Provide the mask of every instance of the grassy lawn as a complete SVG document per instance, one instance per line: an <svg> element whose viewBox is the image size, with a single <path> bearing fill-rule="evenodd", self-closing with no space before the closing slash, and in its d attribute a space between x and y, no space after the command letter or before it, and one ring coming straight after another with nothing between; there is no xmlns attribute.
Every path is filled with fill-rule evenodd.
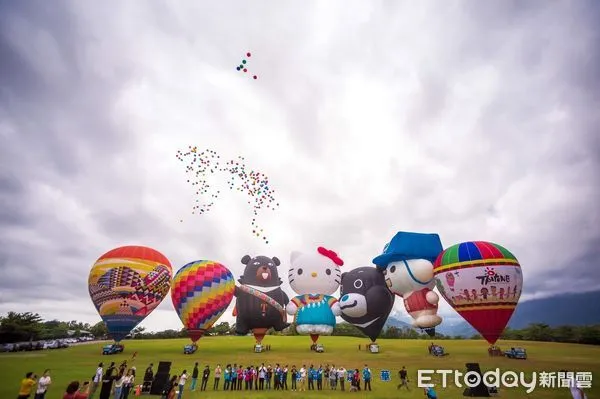
<svg viewBox="0 0 600 399"><path fill-rule="evenodd" d="M373 354L358 350L358 345L367 343L364 339L345 337L321 337L319 342L325 345L325 353L314 353L309 350L310 337L287 337L267 336L263 343L272 345L272 351L257 354L253 352L253 337L204 337L199 342L199 350L193 355L182 355L182 349L187 340L155 340L125 341L125 353L120 355L102 356L100 343L76 346L66 349L13 354L0 354L0 374L3 382L0 386L0 399L16 398L20 379L28 370L41 374L44 368L52 369L53 384L46 399L60 399L68 382L72 380L89 380L94 373L98 362L114 361L117 365L137 351L138 355L135 363L140 381L146 366L151 362L157 365L159 361L173 361L171 373L179 373L186 368L190 373L196 360L202 367L207 364L213 369L219 363L223 366L228 363L247 365L273 364L277 363L297 366L327 364L343 365L346 369L355 368L361 369L366 362L373 372L373 391L354 393L325 390L312 392L286 392L284 396L281 391L223 392L209 390L205 392L185 392L183 398L223 398L235 396L242 398L332 398L352 396L358 398L424 398L423 390L415 387L418 369L456 369L464 372L466 362L479 362L482 371L495 369L530 372L535 371L557 372L562 369L593 372L594 376L600 375L600 347L580 345L528 342L499 342L501 348L508 349L512 346L524 346L528 352L529 360L516 360L488 357L486 342L472 340L440 341L450 356L435 358L428 355L427 350L428 341L414 340L380 340L381 353ZM500 397L508 399L539 398L571 398L567 388L538 388L531 394L526 394L524 388L501 389ZM411 381L411 391L396 391L397 373L402 366L407 367ZM455 387L451 381L446 389L438 388L438 394L441 399L461 399L463 389ZM600 382L592 381L592 389L587 391L589 398L600 397ZM392 382L382 382L378 377L381 369L392 370ZM531 375L527 373L527 380L531 380ZM439 376L434 382L442 382ZM208 388L212 388L212 377Z"/></svg>

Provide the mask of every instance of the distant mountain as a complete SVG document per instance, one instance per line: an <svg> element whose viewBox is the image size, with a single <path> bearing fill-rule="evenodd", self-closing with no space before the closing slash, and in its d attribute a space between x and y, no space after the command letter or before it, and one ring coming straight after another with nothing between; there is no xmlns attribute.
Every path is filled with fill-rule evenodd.
<svg viewBox="0 0 600 399"><path fill-rule="evenodd" d="M398 319L393 317L389 317L384 326L384 328L393 327L395 327L403 329L408 328L412 328L412 326L408 323L402 321Z"/></svg>
<svg viewBox="0 0 600 399"><path fill-rule="evenodd" d="M522 329L533 323L543 323L553 327L564 325L583 325L600 324L600 312L594 311L600 300L600 291L578 294L569 294L520 302L509 323L509 327L515 329ZM450 322L445 321L436 328L436 332L446 335L468 337L479 333L464 321ZM386 326L393 326L403 328L412 328L410 324L393 317L389 317Z"/></svg>
<svg viewBox="0 0 600 399"><path fill-rule="evenodd" d="M452 323L444 322L436 328L436 332L447 336L451 336L470 337L479 333L470 325L466 322L461 320L457 322Z"/></svg>
<svg viewBox="0 0 600 399"><path fill-rule="evenodd" d="M583 325L600 324L600 312L597 311L597 307L600 302L600 291L595 291L578 294L568 294L540 299L535 299L519 303L516 310L511 319L509 326L516 329L523 328L532 323L543 323L553 327L561 325Z"/></svg>

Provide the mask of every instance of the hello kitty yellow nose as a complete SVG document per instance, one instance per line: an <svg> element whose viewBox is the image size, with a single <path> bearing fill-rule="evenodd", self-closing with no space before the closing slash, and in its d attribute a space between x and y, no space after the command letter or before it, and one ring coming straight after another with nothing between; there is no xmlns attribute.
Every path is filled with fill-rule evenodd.
<svg viewBox="0 0 600 399"><path fill-rule="evenodd" d="M317 277L317 273L316 272L312 272L311 275L313 277Z"/></svg>

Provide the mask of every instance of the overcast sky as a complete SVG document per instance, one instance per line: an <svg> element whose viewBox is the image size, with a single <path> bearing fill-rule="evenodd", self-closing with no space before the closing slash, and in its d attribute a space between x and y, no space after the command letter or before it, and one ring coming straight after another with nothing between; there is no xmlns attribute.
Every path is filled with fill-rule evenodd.
<svg viewBox="0 0 600 399"><path fill-rule="evenodd" d="M285 281L291 250L314 251L319 244L334 250L346 261L345 269L368 265L397 230L440 233L444 247L468 240L487 240L506 246L520 259L524 274L524 299L599 289L600 204L600 78L600 8L595 1L318 1L208 2L186 1L107 2L41 1L0 1L0 312L35 311L47 318L99 321L86 289L89 270L97 258L111 248L129 244L148 245L169 257L175 270L192 260L209 259L225 263L238 278L243 254L279 256ZM209 214L191 216L195 196L175 152L190 145L216 150L223 158L245 157L248 165L268 175L281 207L258 216L271 242L267 244L250 234L252 214L245 195L227 190ZM169 297L141 324L151 330L181 327ZM234 70L247 51L253 52L249 66L257 81ZM445 304L440 312L450 320L457 315ZM396 300L395 314L403 316L402 303ZM222 320L233 320L229 310Z"/></svg>

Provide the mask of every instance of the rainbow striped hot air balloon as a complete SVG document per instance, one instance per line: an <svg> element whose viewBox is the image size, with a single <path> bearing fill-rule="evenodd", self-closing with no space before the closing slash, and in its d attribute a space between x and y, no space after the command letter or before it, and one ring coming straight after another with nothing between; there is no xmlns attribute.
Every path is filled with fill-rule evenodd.
<svg viewBox="0 0 600 399"><path fill-rule="evenodd" d="M206 330L210 329L225 311L231 302L235 291L235 282L232 273L223 265L217 262L205 260L198 260L187 264L178 271L173 280L171 292L173 304L178 315L188 332L189 336L194 343L202 337Z"/></svg>
<svg viewBox="0 0 600 399"><path fill-rule="evenodd" d="M499 245L481 241L462 243L449 247L439 255L434 265L434 272L438 289L448 303L492 345L497 341L508 323L517 305L522 291L523 279L520 264L514 255L506 249Z"/></svg>
<svg viewBox="0 0 600 399"><path fill-rule="evenodd" d="M125 246L111 250L100 257L92 267L88 280L88 288L91 299L99 314L105 323L111 337L118 342L127 336L131 331L138 324L159 305L169 291L172 272L171 264L165 256L154 249L142 246Z"/></svg>

